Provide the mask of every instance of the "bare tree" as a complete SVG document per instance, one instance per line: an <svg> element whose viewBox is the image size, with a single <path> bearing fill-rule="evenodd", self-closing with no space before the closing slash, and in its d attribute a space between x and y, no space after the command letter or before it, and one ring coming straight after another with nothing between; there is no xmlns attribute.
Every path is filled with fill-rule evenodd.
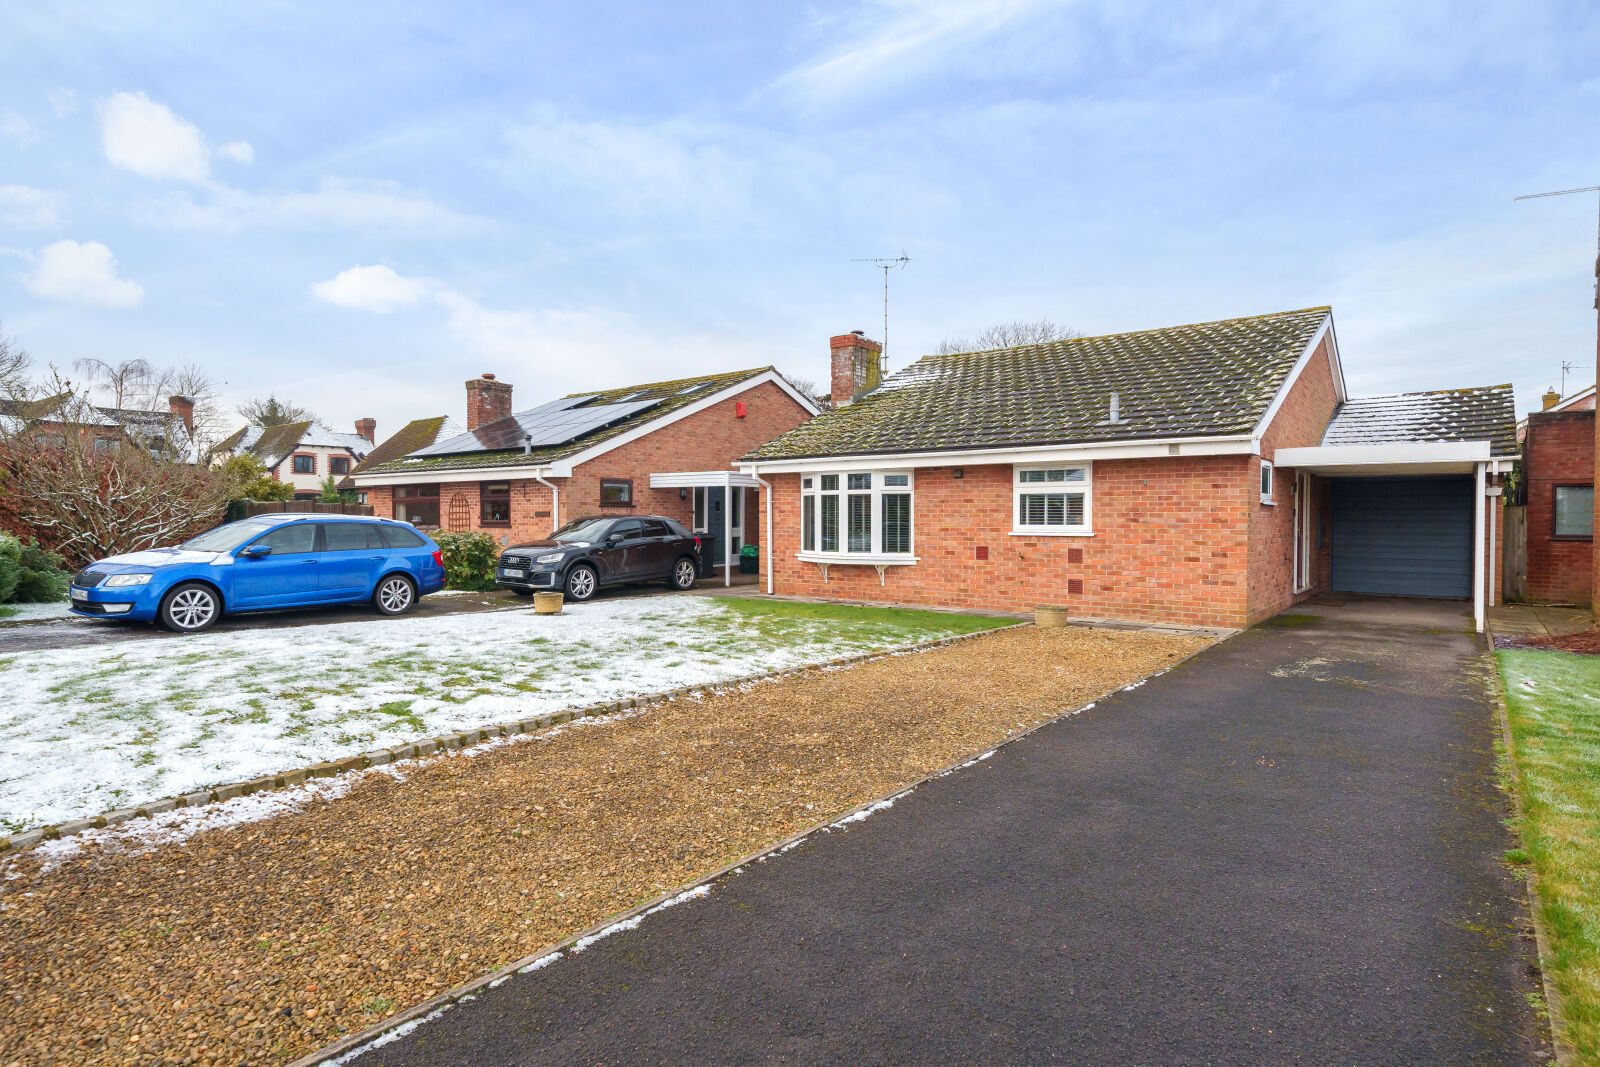
<svg viewBox="0 0 1600 1067"><path fill-rule="evenodd" d="M152 364L140 357L115 363L91 357L74 361L74 368L86 376L94 388L100 389L111 402L110 406L121 409L135 406L148 396L152 382L159 374Z"/></svg>
<svg viewBox="0 0 1600 1067"><path fill-rule="evenodd" d="M228 432L228 415L222 404L216 384L209 374L197 364L191 362L162 370L154 376L146 403L153 409L166 409L172 396L183 396L193 401L193 438L198 451L203 452Z"/></svg>
<svg viewBox="0 0 1600 1067"><path fill-rule="evenodd" d="M0 324L0 399L15 400L24 398L31 390L29 379L32 363L29 353L2 329L4 324Z"/></svg>
<svg viewBox="0 0 1600 1067"><path fill-rule="evenodd" d="M785 379L789 384L816 404L821 405L827 394L818 387L813 380L786 375Z"/></svg>
<svg viewBox="0 0 1600 1067"><path fill-rule="evenodd" d="M252 399L239 406L238 411L250 424L262 426L273 426L299 422L312 422L320 424L321 420L310 410L288 402L280 401L273 395L263 399Z"/></svg>
<svg viewBox="0 0 1600 1067"><path fill-rule="evenodd" d="M1047 318L1030 321L1020 320L993 325L980 332L973 340L950 338L941 342L934 351L940 355L1047 343L1081 337L1082 333L1070 327L1059 325Z"/></svg>

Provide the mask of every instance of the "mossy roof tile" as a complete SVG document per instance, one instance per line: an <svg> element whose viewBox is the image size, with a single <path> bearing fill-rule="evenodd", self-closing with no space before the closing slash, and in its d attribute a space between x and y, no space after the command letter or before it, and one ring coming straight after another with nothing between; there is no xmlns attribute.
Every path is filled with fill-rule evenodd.
<svg viewBox="0 0 1600 1067"><path fill-rule="evenodd" d="M1235 434L1251 432L1331 310L1326 306L1268 315L984 351L927 356L889 378L854 404L828 412L744 456L751 461ZM1108 418L1111 393L1117 393L1121 418L1113 424Z"/></svg>

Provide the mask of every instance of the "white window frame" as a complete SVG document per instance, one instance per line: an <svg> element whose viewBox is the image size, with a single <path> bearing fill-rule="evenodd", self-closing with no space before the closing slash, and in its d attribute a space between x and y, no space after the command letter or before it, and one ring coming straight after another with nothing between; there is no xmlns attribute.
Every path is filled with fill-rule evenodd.
<svg viewBox="0 0 1600 1067"><path fill-rule="evenodd" d="M884 469L868 471L844 471L824 470L804 472L800 477L801 491L799 560L820 563L863 563L880 565L916 563L916 510L915 477L913 471L906 469ZM883 549L883 498L887 495L908 495L911 499L910 531L907 552L888 552ZM849 545L849 501L852 496L870 496L870 540L867 550L850 550ZM837 550L822 551L822 497L837 496ZM813 549L805 549L805 502L808 498L814 501L811 511ZM852 489L849 482L852 476L870 476L870 487ZM824 477L837 477L837 488L825 491L822 487ZM889 477L904 478L905 485L887 485Z"/></svg>
<svg viewBox="0 0 1600 1067"><path fill-rule="evenodd" d="M1013 464L1013 490L1011 502L1012 536L1093 536L1093 461L1080 461L1043 464ZM1022 524L1021 519L1021 501L1024 496L1069 492L1083 495L1083 522L1079 524L1045 525ZM1051 470L1083 470L1082 481L1039 482L1023 480L1024 473Z"/></svg>
<svg viewBox="0 0 1600 1067"><path fill-rule="evenodd" d="M1275 479L1275 466L1273 462L1264 458L1260 462L1260 469L1258 473L1258 489L1260 489L1260 503L1266 505L1275 505L1276 501L1273 494Z"/></svg>

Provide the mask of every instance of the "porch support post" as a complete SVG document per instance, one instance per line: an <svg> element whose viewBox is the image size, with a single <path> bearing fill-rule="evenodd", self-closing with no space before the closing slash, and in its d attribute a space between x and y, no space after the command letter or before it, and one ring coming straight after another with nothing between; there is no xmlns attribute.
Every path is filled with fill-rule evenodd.
<svg viewBox="0 0 1600 1067"><path fill-rule="evenodd" d="M1485 463L1475 463L1473 588L1475 625L1476 631L1482 633L1485 628L1485 491Z"/></svg>
<svg viewBox="0 0 1600 1067"><path fill-rule="evenodd" d="M1486 506L1488 510L1489 525L1487 537L1488 567L1487 599L1489 608L1495 606L1497 599L1496 567L1498 554L1497 545L1497 519L1501 498L1500 489L1497 487L1490 490Z"/></svg>
<svg viewBox="0 0 1600 1067"><path fill-rule="evenodd" d="M724 479L725 485L724 510L725 528L724 535L725 563L724 569L725 587L731 586L731 534L732 526L731 519L733 487L731 473L726 473ZM1481 472L1480 474L1480 492L1481 490Z"/></svg>
<svg viewBox="0 0 1600 1067"><path fill-rule="evenodd" d="M764 504L764 541L767 559L767 592L769 596L774 594L774 582L773 567L774 553L772 543L772 484L756 474L753 475L760 486Z"/></svg>

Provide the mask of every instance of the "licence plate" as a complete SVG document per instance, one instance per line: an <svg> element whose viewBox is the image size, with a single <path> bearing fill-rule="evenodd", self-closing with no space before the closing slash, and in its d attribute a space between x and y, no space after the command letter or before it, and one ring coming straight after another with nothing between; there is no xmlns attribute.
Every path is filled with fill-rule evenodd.
<svg viewBox="0 0 1600 1067"><path fill-rule="evenodd" d="M73 601L86 602L88 599L87 592L73 587L70 591L70 596Z"/></svg>
<svg viewBox="0 0 1600 1067"><path fill-rule="evenodd" d="M518 578L525 577L525 570L517 568L504 568L501 573L503 577Z"/></svg>

